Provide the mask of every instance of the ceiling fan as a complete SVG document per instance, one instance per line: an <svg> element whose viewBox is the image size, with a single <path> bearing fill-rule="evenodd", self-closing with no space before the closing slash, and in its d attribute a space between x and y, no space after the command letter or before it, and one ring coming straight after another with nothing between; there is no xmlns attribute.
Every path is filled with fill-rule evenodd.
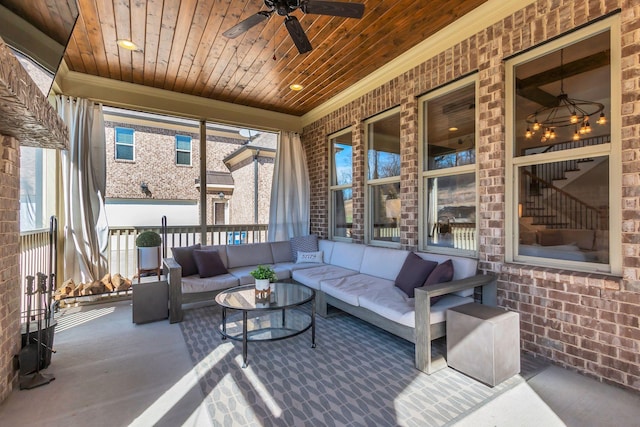
<svg viewBox="0 0 640 427"><path fill-rule="evenodd" d="M285 17L285 25L290 35L300 54L307 53L313 49L300 23L296 17L288 15L295 10L299 9L306 14L316 14L352 18L362 18L364 11L364 4L331 1L309 0L264 0L264 4L269 10L259 12L240 22L223 33L223 36L234 39L256 25L267 19L275 12L279 15Z"/></svg>

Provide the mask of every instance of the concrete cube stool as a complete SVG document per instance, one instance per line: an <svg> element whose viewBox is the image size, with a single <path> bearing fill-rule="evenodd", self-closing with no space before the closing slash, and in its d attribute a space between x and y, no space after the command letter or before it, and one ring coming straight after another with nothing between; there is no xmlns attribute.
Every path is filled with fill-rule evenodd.
<svg viewBox="0 0 640 427"><path fill-rule="evenodd" d="M519 314L499 308L474 303L470 303L447 310L446 331L447 339L447 365L492 387L520 372L520 347Z"/></svg>

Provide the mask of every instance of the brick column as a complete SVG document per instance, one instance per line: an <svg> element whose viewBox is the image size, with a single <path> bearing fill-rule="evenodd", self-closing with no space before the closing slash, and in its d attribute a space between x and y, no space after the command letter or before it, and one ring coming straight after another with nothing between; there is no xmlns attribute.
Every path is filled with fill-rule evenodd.
<svg viewBox="0 0 640 427"><path fill-rule="evenodd" d="M17 372L14 368L14 356L20 351L20 309L19 256L20 252L19 243L19 141L13 137L0 135L0 147L2 154L0 164L0 403L8 396L17 380Z"/></svg>
<svg viewBox="0 0 640 427"><path fill-rule="evenodd" d="M403 250L416 250L418 246L418 203L419 198L418 187L420 176L418 156L420 142L418 138L418 99L413 95L415 78L413 71L405 75L404 89L405 93L402 97L401 104L400 121L401 125L400 132L401 177L400 184L401 211L400 228L400 239Z"/></svg>

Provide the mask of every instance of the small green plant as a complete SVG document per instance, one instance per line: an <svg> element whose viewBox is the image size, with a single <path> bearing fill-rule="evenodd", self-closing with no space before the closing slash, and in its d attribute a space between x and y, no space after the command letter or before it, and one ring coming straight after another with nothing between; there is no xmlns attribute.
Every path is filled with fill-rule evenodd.
<svg viewBox="0 0 640 427"><path fill-rule="evenodd" d="M271 267L262 265L258 265L256 269L250 272L250 275L257 279L267 279L271 282L278 280L274 271Z"/></svg>
<svg viewBox="0 0 640 427"><path fill-rule="evenodd" d="M136 247L157 247L161 245L162 241L161 236L157 233L153 231L147 230L139 234L136 239Z"/></svg>

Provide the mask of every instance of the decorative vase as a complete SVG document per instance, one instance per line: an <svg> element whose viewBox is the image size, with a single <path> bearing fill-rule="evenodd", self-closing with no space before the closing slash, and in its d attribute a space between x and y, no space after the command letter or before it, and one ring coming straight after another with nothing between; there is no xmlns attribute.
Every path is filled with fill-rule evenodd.
<svg viewBox="0 0 640 427"><path fill-rule="evenodd" d="M159 268L159 247L138 247L139 263L139 268L142 270L154 270Z"/></svg>
<svg viewBox="0 0 640 427"><path fill-rule="evenodd" d="M270 283L269 279L255 279L255 286L256 298L263 299L265 299L269 297L270 289Z"/></svg>

